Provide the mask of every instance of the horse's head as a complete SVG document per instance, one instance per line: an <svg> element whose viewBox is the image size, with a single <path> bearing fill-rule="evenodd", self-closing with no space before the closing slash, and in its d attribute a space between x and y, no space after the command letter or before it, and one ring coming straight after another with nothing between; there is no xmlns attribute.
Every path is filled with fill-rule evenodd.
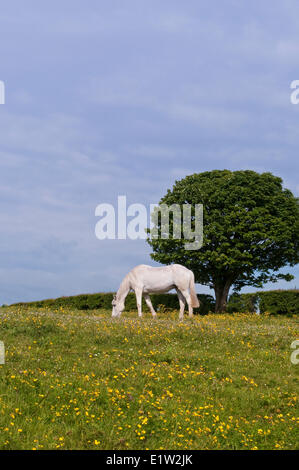
<svg viewBox="0 0 299 470"><path fill-rule="evenodd" d="M123 310L124 310L124 306L123 302L118 301L116 295L114 295L112 302L112 317L116 317L120 316Z"/></svg>

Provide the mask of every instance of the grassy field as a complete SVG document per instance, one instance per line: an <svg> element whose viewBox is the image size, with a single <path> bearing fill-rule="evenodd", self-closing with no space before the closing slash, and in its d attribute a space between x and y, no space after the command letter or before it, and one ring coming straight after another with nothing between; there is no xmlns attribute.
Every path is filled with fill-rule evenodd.
<svg viewBox="0 0 299 470"><path fill-rule="evenodd" d="M298 319L294 318L236 314L199 316L179 322L177 312L161 313L156 321L147 314L140 321L135 312L126 313L120 320L111 319L109 311L95 311L89 312L16 308L0 308L0 340L6 344L6 363L0 366L0 449L268 449L298 449L298 380L299 366L291 363L291 342L299 338Z"/></svg>

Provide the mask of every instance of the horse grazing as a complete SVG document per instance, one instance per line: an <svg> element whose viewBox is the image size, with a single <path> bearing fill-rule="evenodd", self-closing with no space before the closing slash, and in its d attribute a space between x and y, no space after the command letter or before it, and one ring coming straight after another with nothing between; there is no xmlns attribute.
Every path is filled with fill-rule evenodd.
<svg viewBox="0 0 299 470"><path fill-rule="evenodd" d="M135 292L138 311L138 316L142 317L142 294L154 318L156 313L152 305L149 295L151 293L164 293L169 291L174 288L177 292L180 306L179 319L183 319L186 300L188 304L189 317L193 316L193 308L199 307L199 302L195 291L194 280L194 275L192 271L179 264L174 264L162 267L153 267L146 265L138 265L129 272L122 281L118 290L112 301L112 317L119 317L124 309L125 299L131 289Z"/></svg>

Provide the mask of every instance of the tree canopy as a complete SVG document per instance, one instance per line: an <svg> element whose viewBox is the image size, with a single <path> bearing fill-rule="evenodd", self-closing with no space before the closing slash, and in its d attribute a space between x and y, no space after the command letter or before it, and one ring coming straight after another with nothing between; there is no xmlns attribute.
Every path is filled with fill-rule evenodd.
<svg viewBox="0 0 299 470"><path fill-rule="evenodd" d="M160 204L180 204L189 204L193 207L197 204L203 204L203 246L198 250L185 250L185 239L163 238L147 239L153 250L151 257L155 260L164 264L179 263L194 271L196 282L206 285L215 290L216 302L216 311L224 311L230 287L237 291L246 286L262 287L264 283L270 281L274 282L280 279L291 280L293 276L278 271L285 266L293 266L298 263L299 243L299 208L298 201L289 189L284 189L282 179L267 172L260 174L250 170L239 171L216 170L188 176L174 184L173 188L161 199ZM162 228L159 220L156 229Z"/></svg>

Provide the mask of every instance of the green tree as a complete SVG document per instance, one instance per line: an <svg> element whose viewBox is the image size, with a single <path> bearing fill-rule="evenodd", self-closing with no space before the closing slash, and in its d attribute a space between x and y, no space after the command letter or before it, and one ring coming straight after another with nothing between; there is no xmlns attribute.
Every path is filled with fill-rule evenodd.
<svg viewBox="0 0 299 470"><path fill-rule="evenodd" d="M283 267L298 264L299 242L299 208L298 201L290 190L282 188L282 179L269 173L260 174L249 170L243 171L216 170L188 176L174 184L173 188L161 199L160 204L177 204L181 205L189 203L194 210L195 204L203 204L203 245L200 250L185 250L186 239L177 240L171 237L164 239L160 238L147 240L153 250L151 257L155 260L164 264L178 263L186 266L194 272L196 282L206 285L215 290L216 304L216 312L225 311L228 295L231 288L237 291L246 286L262 287L265 282L274 282L280 279L291 280L294 276L277 272ZM156 231L162 227L160 218L156 225Z"/></svg>

